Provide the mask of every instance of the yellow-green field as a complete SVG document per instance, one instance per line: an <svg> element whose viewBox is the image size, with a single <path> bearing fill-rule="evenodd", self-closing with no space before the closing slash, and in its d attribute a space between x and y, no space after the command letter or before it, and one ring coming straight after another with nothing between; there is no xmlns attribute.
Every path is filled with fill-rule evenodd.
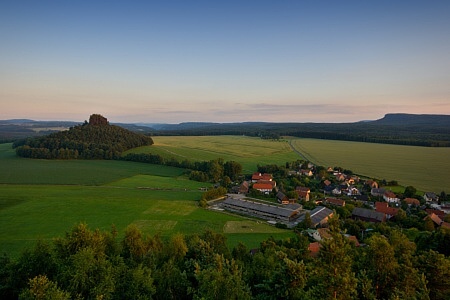
<svg viewBox="0 0 450 300"><path fill-rule="evenodd" d="M303 158L293 150L295 149L312 162L326 167L331 166L339 166L350 170L359 175L390 181L395 180L404 186L411 185L422 191L433 191L437 193L450 191L450 148L437 148L340 141L311 139L289 138L281 141L263 140L259 138L240 136L206 136L184 137L170 137L156 136L154 138L155 145L133 149L132 152L158 154L166 158L173 157L180 160L209 160L221 157L225 160L234 160L243 164L244 172L249 173L256 171L257 165L272 164L284 165L287 161L293 161ZM289 146L289 140L294 149Z"/></svg>
<svg viewBox="0 0 450 300"><path fill-rule="evenodd" d="M226 161L234 160L240 162L243 166L244 172L249 173L256 171L257 165L274 164L283 164L288 161L292 161L296 160L300 157L292 150L287 141L283 141L263 140L259 138L240 136L196 136L188 137L184 136L180 137L169 137L157 136L153 138L155 144L151 146L136 148L126 153L147 153L158 154L167 158L172 157L178 160L188 159L194 161L222 158Z"/></svg>
<svg viewBox="0 0 450 300"><path fill-rule="evenodd" d="M450 148L439 148L393 145L369 143L342 141L321 140L315 139L297 139L292 140L293 146L310 160L319 165L328 166L340 166L346 169L352 170L354 173L380 179L393 180L397 180L400 185L406 186L411 185L422 191L433 191L439 193L442 191L450 192Z"/></svg>

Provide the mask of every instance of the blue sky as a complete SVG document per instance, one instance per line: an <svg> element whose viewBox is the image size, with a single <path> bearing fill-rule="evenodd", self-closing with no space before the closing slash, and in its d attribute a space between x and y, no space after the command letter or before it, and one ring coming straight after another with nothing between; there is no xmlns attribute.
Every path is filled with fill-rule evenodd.
<svg viewBox="0 0 450 300"><path fill-rule="evenodd" d="M0 1L0 119L29 118L40 120L65 120L84 121L91 113L101 113L113 122L160 122L177 123L187 121L235 122L246 121L293 122L349 122L379 118L390 112L450 114L450 1L157 1L4 1Z"/></svg>

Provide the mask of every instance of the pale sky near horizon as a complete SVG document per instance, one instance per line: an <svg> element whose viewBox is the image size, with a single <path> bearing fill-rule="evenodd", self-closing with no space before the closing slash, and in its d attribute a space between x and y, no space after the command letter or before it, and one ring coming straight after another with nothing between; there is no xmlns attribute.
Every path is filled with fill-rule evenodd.
<svg viewBox="0 0 450 300"><path fill-rule="evenodd" d="M28 118L38 120L85 120L93 113L100 113L113 122L176 123L190 121L234 122L256 121L279 122L349 122L382 118L385 113L450 114L450 1L189 1L23 1L5 0L0 2L0 119Z"/></svg>

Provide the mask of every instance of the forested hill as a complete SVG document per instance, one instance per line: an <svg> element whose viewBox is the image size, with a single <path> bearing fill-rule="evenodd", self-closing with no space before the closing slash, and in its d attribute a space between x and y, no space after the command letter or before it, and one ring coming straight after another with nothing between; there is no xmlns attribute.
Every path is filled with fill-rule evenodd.
<svg viewBox="0 0 450 300"><path fill-rule="evenodd" d="M236 123L207 123L201 124L197 123L193 126L188 126L192 123L184 123L176 125L161 126L152 134L169 135L240 135L259 136L263 138L278 138L282 136L293 136L307 138L311 138L368 142L394 144L440 147L450 147L450 115L424 115L402 114L389 114L380 120L349 123L270 123L258 122Z"/></svg>
<svg viewBox="0 0 450 300"><path fill-rule="evenodd" d="M114 159L120 157L123 151L133 148L153 144L152 138L144 135L129 131L121 127L109 124L106 118L99 115L92 115L89 122L72 127L68 131L63 131L40 137L34 138L30 138L16 142L13 146L19 156L33 158L58 159L74 159L78 158L89 159Z"/></svg>

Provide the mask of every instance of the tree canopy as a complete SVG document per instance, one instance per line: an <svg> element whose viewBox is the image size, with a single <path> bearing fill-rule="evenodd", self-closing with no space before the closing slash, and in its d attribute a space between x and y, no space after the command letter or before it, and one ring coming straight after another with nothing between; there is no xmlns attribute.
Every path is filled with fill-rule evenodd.
<svg viewBox="0 0 450 300"><path fill-rule="evenodd" d="M152 145L153 141L151 137L136 133L130 131L115 125L110 125L105 118L100 115L92 115L89 123L85 122L84 124L72 127L68 130L50 134L46 136L27 139L15 142L13 146L16 150L17 155L29 158L52 159L75 159L79 158L86 159L117 159L125 151L129 149L141 146Z"/></svg>

